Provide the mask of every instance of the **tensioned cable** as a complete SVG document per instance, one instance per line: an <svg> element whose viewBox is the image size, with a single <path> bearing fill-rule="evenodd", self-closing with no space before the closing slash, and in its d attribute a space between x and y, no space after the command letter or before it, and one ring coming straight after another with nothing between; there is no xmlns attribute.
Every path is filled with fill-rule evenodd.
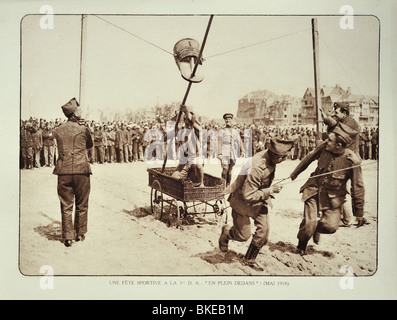
<svg viewBox="0 0 397 320"><path fill-rule="evenodd" d="M138 36L123 28L107 20L102 18L97 15L92 15L94 16L119 29L141 40L163 51L169 54L173 55L174 54L162 48L151 42L146 40L141 37Z"/></svg>
<svg viewBox="0 0 397 320"><path fill-rule="evenodd" d="M248 45L237 48L227 51L209 56L206 59L212 58L218 56L229 53L244 49L259 45L264 43L272 41L286 37L300 33L306 31L310 30L310 28L307 28L302 30L290 33L273 38L258 42Z"/></svg>

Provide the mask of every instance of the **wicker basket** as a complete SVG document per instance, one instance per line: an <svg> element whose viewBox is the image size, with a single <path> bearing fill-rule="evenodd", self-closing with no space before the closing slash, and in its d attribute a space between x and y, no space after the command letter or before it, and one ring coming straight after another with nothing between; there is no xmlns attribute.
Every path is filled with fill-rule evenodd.
<svg viewBox="0 0 397 320"><path fill-rule="evenodd" d="M194 187L193 182L188 179L182 181L171 176L176 168L174 167L166 167L163 173L161 168L151 168L147 169L149 176L149 186L151 187L154 181L158 180L162 188L162 192L178 200L186 202L193 201L207 201L223 199L222 193L225 188L225 180L208 174L204 174L204 183L205 187Z"/></svg>

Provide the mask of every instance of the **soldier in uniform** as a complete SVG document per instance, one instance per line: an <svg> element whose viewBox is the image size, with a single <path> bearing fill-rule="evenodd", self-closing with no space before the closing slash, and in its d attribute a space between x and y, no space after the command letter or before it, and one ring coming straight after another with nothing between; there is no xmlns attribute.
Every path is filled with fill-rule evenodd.
<svg viewBox="0 0 397 320"><path fill-rule="evenodd" d="M371 130L371 135L372 153L372 160L378 160L378 127L376 130L374 129Z"/></svg>
<svg viewBox="0 0 397 320"><path fill-rule="evenodd" d="M298 248L301 255L306 254L306 249L308 241L313 237L313 241L317 244L319 241L321 233L331 234L337 231L341 219L342 207L344 203L347 192L346 185L349 180L351 181L351 197L354 217L356 217L358 227L362 226L366 221L364 217L364 188L360 164L362 160L355 153L346 147L350 143L355 139L357 132L347 125L340 122L329 135L328 139L311 152L302 160L291 174L290 177L294 181L314 160L318 160L318 166L311 176L316 176L315 178L311 178L304 184L300 190L304 204L304 217L300 225L299 231L297 236L299 241ZM317 222L317 218L320 212L323 214Z"/></svg>
<svg viewBox="0 0 397 320"><path fill-rule="evenodd" d="M357 131L357 135L352 140L346 147L355 152L358 157L360 156L359 147L360 149L360 139L359 132L360 128L358 123L350 115L350 110L349 103L345 102L335 102L333 108L334 106L334 111L330 116L326 116L322 110L320 109L323 120L325 125L327 125L327 134L331 133L336 126L341 123L351 128L352 130ZM343 218L342 221L345 226L349 227L351 224L352 216L350 208L345 204L342 207L342 214Z"/></svg>
<svg viewBox="0 0 397 320"><path fill-rule="evenodd" d="M124 153L124 162L128 163L129 161L130 163L129 145L131 144L130 139L130 135L128 130L129 126L130 125L125 125L122 130L123 134L123 139L124 143L123 147Z"/></svg>
<svg viewBox="0 0 397 320"><path fill-rule="evenodd" d="M115 146L114 148L115 140L115 131L114 131L112 126L108 126L107 129L106 133L107 139L107 156L108 156L107 160L110 164L111 163L114 161L115 161Z"/></svg>
<svg viewBox="0 0 397 320"><path fill-rule="evenodd" d="M43 139L44 159L44 165L50 167L54 166L54 141L53 130L52 126L50 122L47 122L43 131L42 135Z"/></svg>
<svg viewBox="0 0 397 320"><path fill-rule="evenodd" d="M136 162L139 158L139 152L140 138L140 134L139 130L138 125L134 124L132 128L131 134L132 134L131 138L132 146L131 148L132 152L132 161Z"/></svg>
<svg viewBox="0 0 397 320"><path fill-rule="evenodd" d="M180 109L184 114L184 122L186 128L182 130L182 136L185 140L178 150L179 152L179 163L172 175L175 179L182 180L189 178L193 182L195 187L204 187L204 167L202 159L200 159L200 153L199 151L201 147L200 138L201 125L196 119L195 115L185 105L181 105ZM185 132L188 135L184 135Z"/></svg>
<svg viewBox="0 0 397 320"><path fill-rule="evenodd" d="M127 157L129 162L132 162L133 160L133 142L132 138L134 134L133 129L132 131L133 125L129 124L126 127L126 136L127 142L126 147L127 153L126 157Z"/></svg>
<svg viewBox="0 0 397 320"><path fill-rule="evenodd" d="M63 112L68 119L64 124L62 124L53 131L58 145L59 153L59 158L54 169L53 174L58 175L58 183L57 190L60 201L62 222L62 236L65 246L70 247L74 241L84 241L87 230L88 203L90 191L90 175L92 174L88 158L87 150L93 146L93 141L89 129L80 123L81 115L81 108L74 97L69 102L62 106ZM73 221L73 207L75 206L74 224Z"/></svg>
<svg viewBox="0 0 397 320"><path fill-rule="evenodd" d="M299 141L300 151L299 160L301 160L307 155L309 144L309 138L307 135L306 130L303 130L300 135L299 137Z"/></svg>
<svg viewBox="0 0 397 320"><path fill-rule="evenodd" d="M137 140L138 156L138 160L140 161L144 161L143 150L143 136L144 136L142 128L139 126L137 126L137 134L138 136L136 142Z"/></svg>
<svg viewBox="0 0 397 320"><path fill-rule="evenodd" d="M267 243L269 234L268 205L271 206L270 199L276 193L280 193L282 185L271 185L275 175L276 165L286 159L293 146L293 141L289 141L277 139L271 139L270 146L268 150L261 151L252 157L252 161L247 161L239 175L232 185L227 188L225 194L230 193L228 200L232 209L233 226L223 226L219 242L219 249L225 253L228 249L228 244L229 240L244 242L248 240L251 236L251 228L250 219L253 219L256 227L256 231L252 236L252 240L244 258L243 263L257 270L263 270L255 261L260 249Z"/></svg>
<svg viewBox="0 0 397 320"><path fill-rule="evenodd" d="M32 135L32 133L36 131L35 130L33 124L29 121L27 121L24 126L25 128L26 129L21 131L21 140L22 156L24 160L24 169L33 169L34 167L34 141Z"/></svg>
<svg viewBox="0 0 397 320"><path fill-rule="evenodd" d="M106 130L106 126L104 123L100 128L101 131L103 136L103 141L102 156L103 162L107 162L108 157L107 154L107 148L108 144Z"/></svg>
<svg viewBox="0 0 397 320"><path fill-rule="evenodd" d="M103 164L104 162L103 153L104 155L104 134L101 129L99 124L95 124L94 129L94 144L95 154L94 161L97 163Z"/></svg>
<svg viewBox="0 0 397 320"><path fill-rule="evenodd" d="M33 142L34 165L35 168L40 168L41 166L41 158L40 160L41 151L43 147L42 130L39 125L38 121L34 121L31 130Z"/></svg>
<svg viewBox="0 0 397 320"><path fill-rule="evenodd" d="M351 128L355 131L359 132L360 128L358 123L350 115L350 108L348 102L334 102L334 112L330 116L326 116L322 110L320 109L323 120L325 125L327 125L327 132L328 134L333 131L337 124L341 123L345 124ZM354 152L359 156L359 134L348 144L347 148L351 149Z"/></svg>
<svg viewBox="0 0 397 320"><path fill-rule="evenodd" d="M125 161L124 156L124 124L122 123L116 126L117 127L115 137L115 147L117 155L117 162L122 163Z"/></svg>
<svg viewBox="0 0 397 320"><path fill-rule="evenodd" d="M221 176L226 182L226 186L230 185L231 181L232 171L237 161L240 156L244 157L244 146L242 140L238 131L232 128L232 120L234 116L230 113L223 114L223 118L225 121L225 127L219 131L218 140L218 158L221 162L222 172Z"/></svg>
<svg viewBox="0 0 397 320"><path fill-rule="evenodd" d="M20 134L20 147L21 161L20 168L22 169L26 169L28 168L27 153L27 145L28 135L30 135L26 127L25 121L21 121Z"/></svg>

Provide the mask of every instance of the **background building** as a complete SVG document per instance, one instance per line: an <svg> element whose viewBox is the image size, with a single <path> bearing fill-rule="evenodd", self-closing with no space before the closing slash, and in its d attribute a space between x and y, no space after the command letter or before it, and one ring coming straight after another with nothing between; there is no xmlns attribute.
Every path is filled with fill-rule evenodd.
<svg viewBox="0 0 397 320"><path fill-rule="evenodd" d="M261 90L250 92L238 101L238 106L237 117L239 122L244 123L253 123L257 125L282 126L315 125L317 121L317 115L315 105L315 93L314 88L307 88L302 98L285 95L279 95L267 90ZM321 107L326 114L332 113L334 102L349 102L350 108L350 114L360 125L370 127L378 126L378 114L379 106L377 97L367 96L360 94L352 94L350 86L346 90L337 84L333 87L323 86L320 90L320 95Z"/></svg>

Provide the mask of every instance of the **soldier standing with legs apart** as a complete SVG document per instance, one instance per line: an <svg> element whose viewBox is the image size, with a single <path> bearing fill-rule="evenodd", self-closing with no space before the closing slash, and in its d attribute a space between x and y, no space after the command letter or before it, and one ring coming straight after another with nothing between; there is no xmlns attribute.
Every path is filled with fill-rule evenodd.
<svg viewBox="0 0 397 320"><path fill-rule="evenodd" d="M58 184L57 188L60 201L62 221L62 236L65 246L70 247L74 241L84 241L87 230L87 223L88 205L90 190L90 175L92 174L88 158L88 149L93 146L93 142L91 134L88 128L80 124L81 114L81 109L75 97L61 107L68 121L56 128L54 133L59 149L59 158L54 169L53 174L58 175ZM74 225L73 222L73 208L75 204Z"/></svg>
<svg viewBox="0 0 397 320"><path fill-rule="evenodd" d="M50 122L47 122L43 131L42 135L43 139L44 159L44 165L48 167L52 167L54 163L54 139L52 127Z"/></svg>
<svg viewBox="0 0 397 320"><path fill-rule="evenodd" d="M238 130L232 128L232 124L233 114L227 113L222 116L225 121L225 127L219 131L218 140L218 158L221 162L222 172L221 176L226 182L226 186L230 185L231 181L233 167L234 167L239 157L244 157L244 146Z"/></svg>
<svg viewBox="0 0 397 320"><path fill-rule="evenodd" d="M275 175L276 165L286 159L293 146L293 141L288 141L277 139L271 139L269 150L265 150L258 153L252 158L252 161L247 161L239 175L235 181L230 187L226 189L225 193L230 193L228 200L232 209L233 226L224 225L219 240L219 247L221 251L227 252L229 240L244 242L248 240L251 236L251 228L250 219L253 219L256 227L256 231L252 236L252 241L243 260L243 263L259 271L264 271L255 261L261 247L267 243L269 234L268 205L272 206L270 200L275 193L280 193L282 185L271 185Z"/></svg>
<svg viewBox="0 0 397 320"><path fill-rule="evenodd" d="M299 228L298 236L298 249L301 255L306 254L306 248L309 240L313 237L314 243L319 243L321 233L327 234L331 234L336 232L341 221L341 213L347 192L346 184L350 179L351 183L351 195L353 214L357 220L357 227L364 225L366 221L364 217L364 193L365 193L360 164L361 160L358 155L346 147L350 143L354 140L358 132L353 129L346 124L339 123L329 135L328 139L311 152L302 160L291 174L290 177L294 181L314 160L318 160L318 166L306 183L300 189L304 203L304 216ZM322 213L322 217L318 220L318 213Z"/></svg>

